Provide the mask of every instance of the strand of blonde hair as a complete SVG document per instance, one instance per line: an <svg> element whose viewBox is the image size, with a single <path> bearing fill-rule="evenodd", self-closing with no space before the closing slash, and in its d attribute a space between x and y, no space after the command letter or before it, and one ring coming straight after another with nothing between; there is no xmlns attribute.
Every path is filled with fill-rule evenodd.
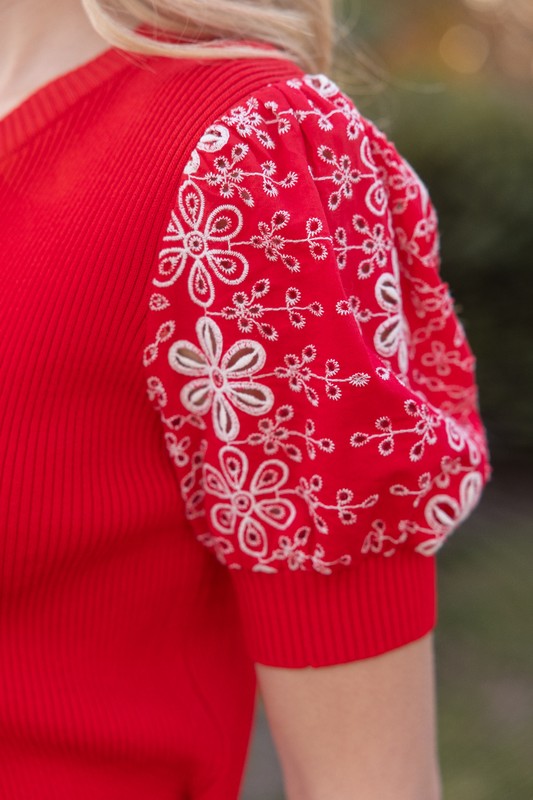
<svg viewBox="0 0 533 800"><path fill-rule="evenodd" d="M315 72L326 71L330 68L332 51L332 0L81 0L94 29L112 46L133 52L182 58L205 59L265 57L272 58L289 58L308 71ZM147 27L151 33L142 33L142 27Z"/></svg>

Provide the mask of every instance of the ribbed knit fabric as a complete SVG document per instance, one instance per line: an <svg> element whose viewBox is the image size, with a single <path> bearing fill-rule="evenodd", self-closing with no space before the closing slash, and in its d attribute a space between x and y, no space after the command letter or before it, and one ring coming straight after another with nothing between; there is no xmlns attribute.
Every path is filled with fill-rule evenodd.
<svg viewBox="0 0 533 800"><path fill-rule="evenodd" d="M41 89L0 123L1 294L0 322L0 797L4 800L158 800L184 798L236 798L251 725L255 688L253 666L245 651L228 573L194 539L184 522L178 484L165 448L159 420L147 400L142 363L147 309L146 289L158 245L191 142L216 113L272 78L296 74L294 65L275 62L226 63L214 68L158 58L146 59L112 50Z"/></svg>
<svg viewBox="0 0 533 800"><path fill-rule="evenodd" d="M148 400L143 355L151 338L150 306L157 261L175 203L178 185L195 144L213 121L269 84L301 77L301 71L291 62L268 60L219 61L216 65L109 52L46 85L0 122L0 717L0 797L4 800L231 800L238 795L252 721L255 692L253 661L293 667L339 663L375 655L424 635L435 623L434 557L404 550L391 557L375 554L333 574L287 570L274 574L226 568L198 541L183 494L183 482L167 452L161 421ZM180 302L181 285L175 284L174 301Z"/></svg>

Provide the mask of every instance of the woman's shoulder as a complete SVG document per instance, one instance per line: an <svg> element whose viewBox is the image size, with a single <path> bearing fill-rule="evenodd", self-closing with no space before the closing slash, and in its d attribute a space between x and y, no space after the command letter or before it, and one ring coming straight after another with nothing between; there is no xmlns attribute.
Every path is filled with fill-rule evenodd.
<svg viewBox="0 0 533 800"><path fill-rule="evenodd" d="M154 164L160 156L171 170L175 180L184 179L202 163L208 173L222 162L213 160L242 150L248 163L258 161L266 189L274 187L267 172L294 161L304 173L312 172L315 160L330 167L332 190L327 201L332 211L344 193L353 191L357 182L357 194L361 196L363 185L371 181L365 194L371 212L381 215L389 204L391 213L402 215L411 208L417 218L434 215L423 184L386 135L370 120L362 115L353 99L327 75L306 73L291 60L268 58L200 60L128 54L133 64L128 77L119 87L114 100L122 110L128 127L135 126L144 148L154 154L147 163Z"/></svg>
<svg viewBox="0 0 533 800"><path fill-rule="evenodd" d="M326 74L301 73L267 80L230 103L198 133L181 177L181 184L197 183L209 194L211 204L231 198L242 204L247 218L253 218L263 208L265 197L277 197L282 203L304 207L312 195L320 196L333 234L347 215L364 219L366 228L388 221L403 241L422 237L418 255L427 249L426 258L434 264L436 257L437 218L426 186L389 137L373 122L361 113L355 101Z"/></svg>
<svg viewBox="0 0 533 800"><path fill-rule="evenodd" d="M132 62L128 78L122 84L122 97L137 111L143 110L143 124L164 119L172 135L172 118L176 132L181 132L187 125L194 130L198 141L214 123L221 123L224 116L235 138L247 138L252 127L259 133L258 141L272 148L272 137L261 136L258 127L261 120L268 126L276 126L279 134L286 135L298 127L303 138L325 138L325 134L345 135L353 150L362 139L386 160L388 165L402 161L393 145L375 125L361 114L353 100L328 75L307 73L291 60L266 58L217 59L213 61L152 55L125 53L124 57Z"/></svg>
<svg viewBox="0 0 533 800"><path fill-rule="evenodd" d="M254 93L265 91L268 86L303 74L300 68L290 60L267 58L236 59L232 58L208 59L202 60L125 52L121 55L129 62L126 78L117 89L117 96L130 103L132 108L143 111L145 119L156 123L158 119L172 117L176 131L196 123L198 133L219 115L225 112Z"/></svg>

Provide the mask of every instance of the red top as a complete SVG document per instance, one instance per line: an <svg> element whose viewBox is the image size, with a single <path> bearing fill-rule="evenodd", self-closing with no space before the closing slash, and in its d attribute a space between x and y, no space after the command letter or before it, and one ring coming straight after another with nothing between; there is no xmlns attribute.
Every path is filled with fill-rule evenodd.
<svg viewBox="0 0 533 800"><path fill-rule="evenodd" d="M253 661L288 667L335 664L376 655L423 636L435 625L434 553L475 505L490 474L484 429L478 413L473 357L439 271L436 220L425 188L390 143L325 76L306 76L292 63L264 59L202 63L109 52L46 85L0 122L0 208L1 212L0 383L0 796L6 800L176 800L230 800L237 797L252 719L255 688Z"/></svg>

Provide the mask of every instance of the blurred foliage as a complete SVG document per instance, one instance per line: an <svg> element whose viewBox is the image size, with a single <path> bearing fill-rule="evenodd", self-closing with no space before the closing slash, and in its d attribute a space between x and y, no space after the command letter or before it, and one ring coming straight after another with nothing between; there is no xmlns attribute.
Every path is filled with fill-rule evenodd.
<svg viewBox="0 0 533 800"><path fill-rule="evenodd" d="M471 75L457 75L439 57L439 42L451 25L477 22L458 0L444 4L407 0L394 4L387 0L353 3L348 0L342 13L346 38L341 43L335 77L364 113L384 129L427 184L440 219L442 264L441 277L447 282L476 358L481 410L488 433L493 461L528 464L533 453L533 283L530 276L533 260L533 81L528 85L506 79L489 60L486 69Z"/></svg>
<svg viewBox="0 0 533 800"><path fill-rule="evenodd" d="M530 578L530 565L533 559L533 540L531 530L532 503L527 494L527 484L517 485L501 475L499 489L492 485L482 513L473 516L450 546L442 550L439 560L439 580L440 608L436 639L439 709L439 741L445 800L530 800L533 796L533 769L531 759L531 746L533 742L533 641L530 635L530 610L533 604L533 585Z"/></svg>

